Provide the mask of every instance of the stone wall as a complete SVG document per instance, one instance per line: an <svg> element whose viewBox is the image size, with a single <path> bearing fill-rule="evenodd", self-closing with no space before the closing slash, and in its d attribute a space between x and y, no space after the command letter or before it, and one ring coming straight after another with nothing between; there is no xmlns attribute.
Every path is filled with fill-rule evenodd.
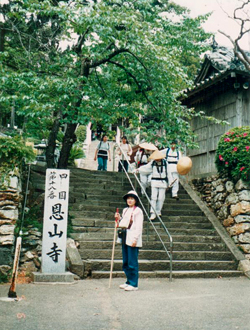
<svg viewBox="0 0 250 330"><path fill-rule="evenodd" d="M5 184L8 188L0 190L0 274L6 274L11 268L13 260L13 255L14 235L15 225L18 218L18 211L19 205L21 198L21 186L18 174L10 173L10 177Z"/></svg>
<svg viewBox="0 0 250 330"><path fill-rule="evenodd" d="M217 175L205 178L195 179L192 182L193 186L199 193L201 198L212 210L225 227L236 244L245 254L246 258L250 259L250 184L245 183L240 179L236 184L229 180L230 179L221 178Z"/></svg>

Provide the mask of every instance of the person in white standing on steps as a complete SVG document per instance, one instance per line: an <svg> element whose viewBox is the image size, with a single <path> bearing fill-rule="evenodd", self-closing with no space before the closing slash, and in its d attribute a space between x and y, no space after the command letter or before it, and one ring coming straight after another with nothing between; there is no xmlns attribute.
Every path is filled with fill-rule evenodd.
<svg viewBox="0 0 250 330"><path fill-rule="evenodd" d="M138 205L139 201L137 193L132 190L122 197L126 201L127 207L123 209L122 218L119 213L115 213L115 217L119 223L119 227L122 228L122 223L127 223L129 226L124 228L123 233L126 237L123 240L122 248L123 264L123 270L127 278L126 282L118 287L127 291L134 291L138 290L139 267L138 260L139 248L142 247L142 237L143 221L144 217L141 209Z"/></svg>
<svg viewBox="0 0 250 330"><path fill-rule="evenodd" d="M172 198L179 200L178 192L179 190L179 175L177 171L177 165L178 161L182 156L181 152L176 147L177 141L175 140L171 142L171 147L166 149L165 151L167 164L168 174L168 180L170 185L172 185Z"/></svg>
<svg viewBox="0 0 250 330"><path fill-rule="evenodd" d="M143 142L145 143L139 144L140 149L136 152L135 159L137 169L148 164L148 159L153 150L157 150L157 147L152 144L153 143L149 143ZM143 189L146 191L146 188L151 185L150 184L151 178L151 174L147 174L143 172L141 172L140 175L140 181L143 188L142 190L141 188L141 193L143 197L144 193Z"/></svg>
<svg viewBox="0 0 250 330"><path fill-rule="evenodd" d="M108 158L110 162L111 161L110 146L108 142L107 143L108 137L105 135L104 135L99 143L95 152L94 161L98 160L98 170L108 171L107 170L107 164Z"/></svg>
<svg viewBox="0 0 250 330"><path fill-rule="evenodd" d="M128 171L129 163L127 162L130 160L130 156L132 155L132 148L128 141L126 136L123 136L122 139L122 143L121 141L120 147L124 153L127 157L128 161L126 160L127 159L122 160L122 153L120 149L117 150L117 151L119 158L118 172L122 172L123 171L123 167L124 165L125 170ZM123 166L121 165L123 164Z"/></svg>
<svg viewBox="0 0 250 330"><path fill-rule="evenodd" d="M161 217L161 212L164 202L165 198L166 190L168 186L167 179L167 165L164 154L158 150L157 150L152 153L149 159L152 159L152 161L146 165L139 168L134 171L134 173L143 173L148 175L152 174L151 181L151 201L152 207L150 211L151 213L150 219L153 220L156 218L155 210L157 215Z"/></svg>

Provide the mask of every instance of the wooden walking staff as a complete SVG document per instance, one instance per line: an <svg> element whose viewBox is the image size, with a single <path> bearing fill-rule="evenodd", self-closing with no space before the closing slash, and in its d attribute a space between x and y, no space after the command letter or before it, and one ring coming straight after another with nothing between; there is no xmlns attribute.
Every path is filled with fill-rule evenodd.
<svg viewBox="0 0 250 330"><path fill-rule="evenodd" d="M115 225L114 234L113 245L112 249L111 264L110 272L109 285L109 289L111 286L112 275L113 269L114 259L115 245L116 237L116 233L118 225L118 219L116 216L115 221ZM116 212L117 213L119 213L119 209L117 207Z"/></svg>
<svg viewBox="0 0 250 330"><path fill-rule="evenodd" d="M18 268L19 261L21 249L21 242L22 240L20 236L17 239L16 243L15 254L13 269L12 277L11 281L11 285L8 293L8 297L11 298L17 298L16 289L16 283Z"/></svg>

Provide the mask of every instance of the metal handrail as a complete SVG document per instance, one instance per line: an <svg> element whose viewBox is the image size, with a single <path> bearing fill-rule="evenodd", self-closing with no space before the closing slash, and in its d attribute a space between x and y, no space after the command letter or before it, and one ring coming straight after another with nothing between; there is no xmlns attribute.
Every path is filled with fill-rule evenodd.
<svg viewBox="0 0 250 330"><path fill-rule="evenodd" d="M151 201L146 192L140 181L135 173L132 173L134 176L136 180L146 197L150 206L151 206L156 216L160 222L163 227L169 238L170 244L170 250L168 251L163 241L154 224L151 220L139 196L138 197L140 203L143 210L152 226L156 233L159 239L163 246L163 247L169 258L170 263L169 276L170 283L172 280L172 274L173 266L172 268L173 254L173 239L161 218L158 215L156 211L151 202ZM127 157L127 156L118 144L116 143L113 148L113 170L114 172L115 154L115 148L119 148L122 154L122 160L125 158L129 165L129 161ZM128 173L125 168L122 161L120 160L119 161L121 164L125 174L130 183L131 187L136 191L136 190L130 178Z"/></svg>

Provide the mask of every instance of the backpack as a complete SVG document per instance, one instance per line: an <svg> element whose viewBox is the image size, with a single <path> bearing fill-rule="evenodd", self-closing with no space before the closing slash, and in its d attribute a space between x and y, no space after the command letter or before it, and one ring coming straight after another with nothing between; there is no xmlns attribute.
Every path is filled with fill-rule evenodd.
<svg viewBox="0 0 250 330"><path fill-rule="evenodd" d="M170 156L178 159L176 160L179 160L179 150L177 150L177 156ZM166 152L166 160L168 157L168 155L170 151L170 148L168 148Z"/></svg>
<svg viewBox="0 0 250 330"><path fill-rule="evenodd" d="M165 167L166 176L163 180L162 178L162 182L164 179L167 183L168 185L168 181L167 168L167 161L164 159L162 159L163 163L164 168ZM156 161L154 160L151 165L153 169L154 166L156 166ZM157 169L158 171L158 168Z"/></svg>
<svg viewBox="0 0 250 330"><path fill-rule="evenodd" d="M100 157L108 158L108 151L106 150L100 150L101 146L101 145L103 141L101 141L99 145L97 156ZM109 147L109 142L108 145Z"/></svg>

